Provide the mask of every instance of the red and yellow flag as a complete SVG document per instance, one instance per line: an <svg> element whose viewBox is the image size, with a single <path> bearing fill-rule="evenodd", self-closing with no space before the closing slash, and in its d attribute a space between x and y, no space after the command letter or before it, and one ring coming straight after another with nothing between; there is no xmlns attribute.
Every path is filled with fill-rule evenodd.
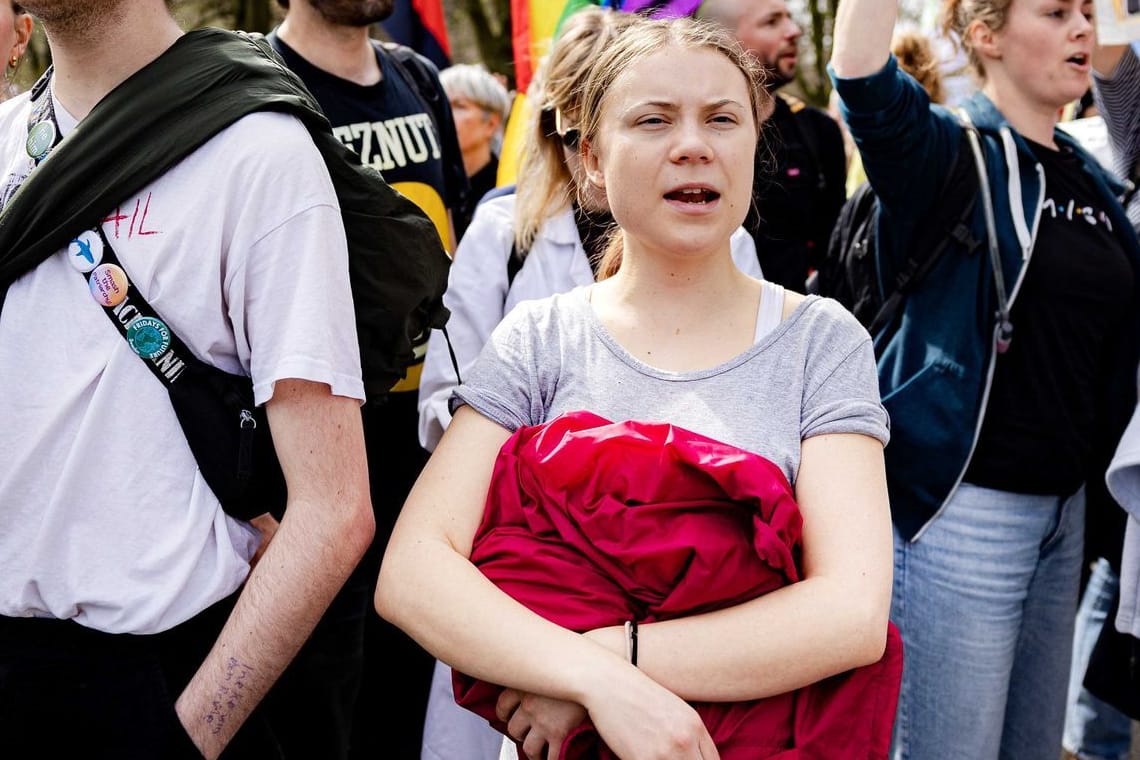
<svg viewBox="0 0 1140 760"><path fill-rule="evenodd" d="M658 18L692 15L699 9L701 0L511 0L512 43L517 93L505 131L498 176L499 186L512 184L515 180L530 109L526 101L525 93L539 64L548 51L563 21L577 11L587 7L601 7L623 12L638 12Z"/></svg>

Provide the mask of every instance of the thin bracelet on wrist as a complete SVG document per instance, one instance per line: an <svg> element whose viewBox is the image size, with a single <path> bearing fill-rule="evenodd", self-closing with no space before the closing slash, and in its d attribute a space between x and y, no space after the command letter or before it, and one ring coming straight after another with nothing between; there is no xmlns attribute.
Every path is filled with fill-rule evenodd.
<svg viewBox="0 0 1140 760"><path fill-rule="evenodd" d="M636 667L638 659L638 623L636 619L632 619L625 622L624 627L625 631L627 659Z"/></svg>

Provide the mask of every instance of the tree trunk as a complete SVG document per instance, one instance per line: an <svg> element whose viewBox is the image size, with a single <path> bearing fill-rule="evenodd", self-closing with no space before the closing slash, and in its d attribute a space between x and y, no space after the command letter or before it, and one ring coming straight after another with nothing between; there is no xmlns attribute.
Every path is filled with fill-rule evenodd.
<svg viewBox="0 0 1140 760"><path fill-rule="evenodd" d="M264 33L271 30L275 21L272 6L273 0L233 0L233 15L234 21L233 28L239 30Z"/></svg>
<svg viewBox="0 0 1140 760"><path fill-rule="evenodd" d="M513 56L511 37L510 0L445 0L445 5L449 6L449 31L453 45L453 59L457 62L482 62L491 72L507 75L512 87L514 83Z"/></svg>

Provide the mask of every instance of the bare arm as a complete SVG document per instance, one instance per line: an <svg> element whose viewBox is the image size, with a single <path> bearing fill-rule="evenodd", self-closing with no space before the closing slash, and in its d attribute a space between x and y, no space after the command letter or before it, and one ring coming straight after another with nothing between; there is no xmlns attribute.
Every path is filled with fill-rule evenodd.
<svg viewBox="0 0 1140 760"><path fill-rule="evenodd" d="M405 505L382 567L376 602L380 613L406 630L436 656L471 675L520 690L580 703L598 724L600 704L619 713L627 707L606 703L606 698L636 687L630 683L642 672L686 700L735 701L781 693L880 658L885 644L892 569L891 533L881 443L859 435L826 435L804 441L797 495L804 518L804 581L730 609L642 627L638 669L624 662L624 640L618 627L580 636L545 621L499 591L468 561L495 455L508 433L465 407L454 420Z"/></svg>
<svg viewBox="0 0 1140 760"><path fill-rule="evenodd" d="M881 443L871 438L850 433L812 437L803 442L796 496L803 518L803 580L738 606L698 616L641 626L639 637L639 666L660 683L688 700L724 702L758 698L792 690L848 669L878 661L885 647L892 581L892 538ZM623 647L620 629L615 629L606 646Z"/></svg>
<svg viewBox="0 0 1140 760"><path fill-rule="evenodd" d="M297 380L280 380L267 407L274 443L288 486L287 510L275 537L247 581L233 611L211 652L177 701L176 710L192 738L208 759L217 757L294 656L371 541L374 532L359 406L354 399L332 396L327 385Z"/></svg>
<svg viewBox="0 0 1140 760"><path fill-rule="evenodd" d="M436 657L475 677L528 692L544 694L585 706L606 743L621 757L697 757L697 746L707 760L718 757L705 727L693 708L616 654L581 635L543 619L500 590L469 561L473 538L482 514L496 454L510 433L465 405L456 414L403 507L381 566L376 598L379 613L401 627Z"/></svg>
<svg viewBox="0 0 1140 760"><path fill-rule="evenodd" d="M891 40L896 22L898 9L897 0L843 0L838 6L834 29L834 42L830 63L837 75L846 78L856 78L870 75L880 70L888 59Z"/></svg>

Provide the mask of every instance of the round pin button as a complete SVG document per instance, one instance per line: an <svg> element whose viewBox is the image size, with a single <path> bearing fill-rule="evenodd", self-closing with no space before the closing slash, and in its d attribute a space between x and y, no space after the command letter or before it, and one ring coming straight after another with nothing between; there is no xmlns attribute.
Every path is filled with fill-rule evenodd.
<svg viewBox="0 0 1140 760"><path fill-rule="evenodd" d="M127 295L128 281L126 274L120 267L114 264L101 264L92 271L89 276L89 285L91 293L97 302L106 307L113 307L122 302Z"/></svg>
<svg viewBox="0 0 1140 760"><path fill-rule="evenodd" d="M29 131L26 143L26 151L31 158L37 161L42 160L50 151L56 142L57 131L54 123L50 120L43 120L34 125Z"/></svg>
<svg viewBox="0 0 1140 760"><path fill-rule="evenodd" d="M141 316L131 322L127 330L127 339L132 349L140 356L145 359L152 359L162 354L170 346L171 334L168 328L159 318Z"/></svg>
<svg viewBox="0 0 1140 760"><path fill-rule="evenodd" d="M104 247L101 238L94 230L88 230L81 234L69 244L68 251L69 262L80 272L87 273L100 264L102 260Z"/></svg>

